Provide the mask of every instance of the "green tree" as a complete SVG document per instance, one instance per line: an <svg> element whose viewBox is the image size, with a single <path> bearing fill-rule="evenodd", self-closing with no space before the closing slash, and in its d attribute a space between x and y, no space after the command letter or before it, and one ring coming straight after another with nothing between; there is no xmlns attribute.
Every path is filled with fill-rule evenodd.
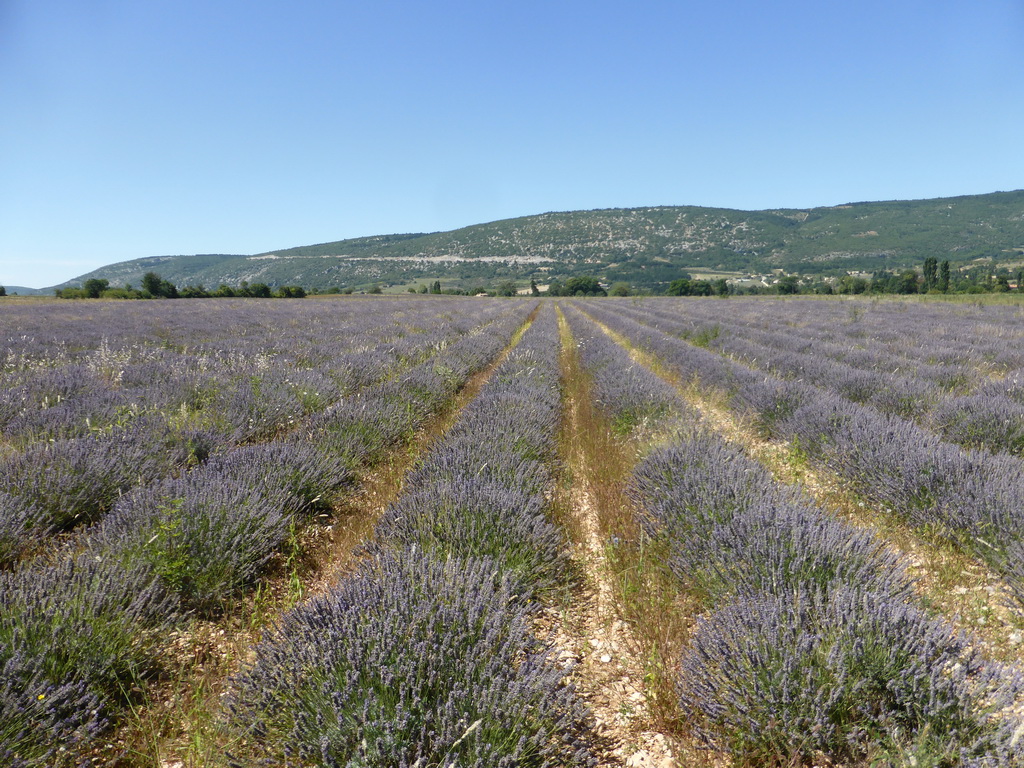
<svg viewBox="0 0 1024 768"><path fill-rule="evenodd" d="M496 290L496 294L499 296L510 297L517 295L517 284L513 281L509 280L501 283Z"/></svg>
<svg viewBox="0 0 1024 768"><path fill-rule="evenodd" d="M0 297L3 297L7 295L6 289L4 286L0 285Z"/></svg>
<svg viewBox="0 0 1024 768"><path fill-rule="evenodd" d="M86 296L84 289L68 287L61 289L59 288L55 290L55 297L61 299L72 299L85 298Z"/></svg>
<svg viewBox="0 0 1024 768"><path fill-rule="evenodd" d="M567 280L563 289L564 295L571 296L607 296L607 291L601 287L597 278L589 276L577 276Z"/></svg>
<svg viewBox="0 0 1024 768"><path fill-rule="evenodd" d="M923 292L927 293L930 290L936 287L938 282L938 263L936 258L929 257L924 260L923 271Z"/></svg>
<svg viewBox="0 0 1024 768"><path fill-rule="evenodd" d="M536 283L534 279L531 277L530 286L530 290L531 296L539 296L540 292Z"/></svg>
<svg viewBox="0 0 1024 768"><path fill-rule="evenodd" d="M902 272L896 279L894 287L897 294L913 294L918 292L918 276L915 270L909 269Z"/></svg>
<svg viewBox="0 0 1024 768"><path fill-rule="evenodd" d="M158 296L159 294L161 282L161 277L156 273L151 271L144 274L142 280L142 290L152 296Z"/></svg>
<svg viewBox="0 0 1024 768"><path fill-rule="evenodd" d="M943 260L939 266L939 272L937 288L944 293L948 292L950 287L950 262L947 260Z"/></svg>
<svg viewBox="0 0 1024 768"><path fill-rule="evenodd" d="M713 288L716 295L724 297L730 295L730 287L727 280L725 278L721 278L714 281Z"/></svg>
<svg viewBox="0 0 1024 768"><path fill-rule="evenodd" d="M671 296L710 296L715 292L712 283L702 280L693 280L685 277L672 281L665 293Z"/></svg>
<svg viewBox="0 0 1024 768"><path fill-rule="evenodd" d="M868 288L869 293L877 294L893 292L891 282L893 276L884 271L875 271L872 275Z"/></svg>
<svg viewBox="0 0 1024 768"><path fill-rule="evenodd" d="M441 294L442 290L441 289L441 284L439 280L435 280L431 289L431 293L436 294Z"/></svg>
<svg viewBox="0 0 1024 768"><path fill-rule="evenodd" d="M180 297L188 299L199 298L209 298L210 294L201 283L198 285L186 285L180 292Z"/></svg>
<svg viewBox="0 0 1024 768"><path fill-rule="evenodd" d="M624 297L632 295L632 290L630 284L627 282L621 281L611 285L607 295L620 297Z"/></svg>
<svg viewBox="0 0 1024 768"><path fill-rule="evenodd" d="M781 278L777 284L777 290L780 295L793 295L799 293L799 278L794 275L788 275Z"/></svg>
<svg viewBox="0 0 1024 768"><path fill-rule="evenodd" d="M693 280L691 287L691 295L700 296L711 296L714 292L713 286L711 282L702 280Z"/></svg>
<svg viewBox="0 0 1024 768"><path fill-rule="evenodd" d="M849 275L845 275L840 278L836 291L841 294L863 294L868 290L869 284L867 280L861 277Z"/></svg>
<svg viewBox="0 0 1024 768"><path fill-rule="evenodd" d="M691 295L692 281L688 278L679 278L671 282L666 290L666 294L670 296L686 296Z"/></svg>
<svg viewBox="0 0 1024 768"><path fill-rule="evenodd" d="M833 295L835 291L831 283L822 280L814 283L811 289L814 294L823 295Z"/></svg>
<svg viewBox="0 0 1024 768"><path fill-rule="evenodd" d="M269 285L262 283L252 283L248 287L249 296L256 298L271 298L273 294L272 290Z"/></svg>
<svg viewBox="0 0 1024 768"><path fill-rule="evenodd" d="M147 272L142 279L142 289L144 294L148 294L149 297L174 298L179 298L177 287L171 282L161 278L156 272Z"/></svg>
<svg viewBox="0 0 1024 768"><path fill-rule="evenodd" d="M109 286L109 281L105 279L92 278L85 281L83 288L88 298L99 298L104 290L106 290Z"/></svg>

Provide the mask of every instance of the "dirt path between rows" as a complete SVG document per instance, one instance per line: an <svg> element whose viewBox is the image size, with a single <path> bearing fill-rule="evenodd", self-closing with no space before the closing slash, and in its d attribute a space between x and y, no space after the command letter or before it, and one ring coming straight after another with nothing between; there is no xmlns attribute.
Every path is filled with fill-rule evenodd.
<svg viewBox="0 0 1024 768"><path fill-rule="evenodd" d="M598 735L607 741L608 747L598 766L626 766L630 768L672 768L677 765L670 740L657 730L648 707L644 684L644 662L638 654L639 644L626 622L619 618L612 585L608 575L608 564L602 550L593 502L586 488L577 488L572 492L574 510L579 515L585 541L578 542L575 555L584 568L588 582L582 595L564 613L555 641L564 656L577 662L575 682L593 712Z"/></svg>
<svg viewBox="0 0 1024 768"><path fill-rule="evenodd" d="M611 559L616 555L619 539L636 530L631 507L623 496L624 479L635 461L634 448L612 436L607 425L595 412L588 379L579 366L568 325L560 315L563 350L564 409L561 448L567 472L557 503L574 544L574 556L585 575L585 585L561 613L556 642L563 656L577 662L574 681L592 710L599 735L608 743L599 765L633 768L672 768L678 765L708 764L705 756L663 726L650 682L652 651L634 629L637 616L623 593L624 582ZM691 619L685 606L664 612L672 617L669 632L677 639ZM646 599L641 593L633 598L636 602ZM673 706L663 702L661 711Z"/></svg>

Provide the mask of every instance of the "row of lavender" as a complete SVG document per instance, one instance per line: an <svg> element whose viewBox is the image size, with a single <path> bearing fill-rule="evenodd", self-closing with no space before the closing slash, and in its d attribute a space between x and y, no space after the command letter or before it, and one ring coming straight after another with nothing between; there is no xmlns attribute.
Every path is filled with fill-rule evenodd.
<svg viewBox="0 0 1024 768"><path fill-rule="evenodd" d="M778 485L765 469L712 434L692 427L694 418L671 387L630 360L626 351L572 310L568 315L583 366L592 373L595 396L614 421L633 408L634 392L642 392L651 412L674 414L679 426L668 444L651 451L636 468L630 485L648 535L666 547L672 572L708 608L683 655L678 686L681 713L696 735L708 745L730 753L739 764L798 764L824 754L829 760L942 765L1012 765L1024 757L1024 747L1013 738L1019 720L1006 714L1024 690L1024 679L1015 671L988 662L972 649L972 642L941 620L929 618L913 598L913 585L902 564L876 537L823 514L794 489Z"/></svg>
<svg viewBox="0 0 1024 768"><path fill-rule="evenodd" d="M565 589L573 575L562 534L546 517L560 407L557 330L552 309L547 307L453 426L406 479L404 494L385 513L367 550L370 559L330 595L294 611L257 647L255 663L235 682L231 717L244 736L245 747L278 764L336 766L570 766L594 764L588 718L547 642L537 639L533 627L540 599Z"/></svg>
<svg viewBox="0 0 1024 768"><path fill-rule="evenodd" d="M904 311L895 313L890 305L852 307L855 319L838 326L857 331L837 335L835 304L820 302L761 302L731 302L728 314L712 303L679 302L651 305L630 315L673 335L700 340L713 349L784 378L797 379L832 390L846 398L915 421L941 435L945 440L970 447L1021 454L1024 450L1024 332L1017 312L992 307L997 316L962 317L964 310L956 307L934 308L921 305L897 305ZM875 315L882 315L896 330L887 334ZM905 345L906 350L892 350L893 339ZM866 317L873 320L872 330L861 328Z"/></svg>
<svg viewBox="0 0 1024 768"><path fill-rule="evenodd" d="M82 535L82 550L51 566L43 558L0 576L0 756L9 765L38 765L57 760L65 749L78 750L107 728L110 720L160 673L161 650L171 628L182 626L192 614L214 614L254 581L312 510L328 507L350 481L353 470L403 438L448 401L473 372L480 370L506 345L533 305L527 303L443 347L437 354L394 378L365 388L309 419L302 429L270 443L251 444L214 457L188 473L139 485L116 500L110 513Z"/></svg>
<svg viewBox="0 0 1024 768"><path fill-rule="evenodd" d="M44 359L29 367L23 352L18 354L23 366L8 373L7 402L17 404L13 417L2 427L7 443L21 446L0 465L0 566L10 564L45 535L99 520L131 488L178 475L216 455L223 462L237 446L285 438L367 387L378 385L431 358L449 344L498 316L495 312L468 312L458 321L446 318L438 304L383 306L379 317L368 303L332 322L326 312L330 305L293 302L291 312L267 307L263 316L244 306L244 317L193 314L193 325L175 328L175 344L193 343L176 351L153 347L147 340L132 339L114 351L101 340L100 349L89 350L78 340L80 363ZM116 375L99 375L97 368L117 359ZM120 416L114 425L104 409L114 403ZM42 431L23 429L27 424L47 425ZM152 312L157 316L174 303L164 303ZM259 333L268 335L266 347L260 347Z"/></svg>
<svg viewBox="0 0 1024 768"><path fill-rule="evenodd" d="M866 498L890 508L911 523L940 532L1000 572L1014 595L1016 609L1024 611L1024 486L1019 481L1022 461L1012 456L962 448L944 441L911 421L852 402L836 394L798 381L782 380L693 345L602 306L588 307L588 311L611 327L655 354L686 380L696 378L706 387L730 393L734 407L751 417L766 434L794 441L807 456L820 461L850 482Z"/></svg>
<svg viewBox="0 0 1024 768"><path fill-rule="evenodd" d="M939 383L951 383L967 389L985 383L989 375L1024 368L1024 318L1016 306L979 306L933 302L913 303L894 301L785 301L737 300L730 303L727 312L709 302L681 302L672 299L651 303L645 308L683 315L710 330L724 319L734 328L784 330L793 343L813 342L823 354L859 368L888 372L921 368L925 376Z"/></svg>
<svg viewBox="0 0 1024 768"><path fill-rule="evenodd" d="M50 306L14 307L2 316L7 352L0 373L0 426L10 447L21 449L37 441L76 438L120 431L138 421L167 421L169 426L208 433L206 439L221 444L254 441L288 430L291 424L369 383L385 380L397 366L412 365L439 346L496 316L503 307L478 305L456 314L448 302L391 302L381 304L328 302L282 302L280 307L229 305L185 312L172 303L157 304L143 315L138 309L103 306L89 314L79 307Z"/></svg>

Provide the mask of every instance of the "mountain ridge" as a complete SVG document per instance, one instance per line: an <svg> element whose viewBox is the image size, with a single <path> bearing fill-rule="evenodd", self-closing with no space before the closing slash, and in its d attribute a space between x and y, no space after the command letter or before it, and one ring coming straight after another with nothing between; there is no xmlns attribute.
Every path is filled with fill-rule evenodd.
<svg viewBox="0 0 1024 768"><path fill-rule="evenodd" d="M788 273L830 275L912 267L931 256L961 264L979 259L1024 260L1024 190L942 198L859 202L803 209L774 208L756 211L697 206L656 206L542 213L478 224L442 232L375 235L267 251L255 254L206 254L144 257L106 266L44 290L80 285L89 278L109 279L111 285L138 284L146 271L155 271L175 284L238 285L243 281L314 288L407 285L440 279L447 285L469 286L506 280L539 281L590 273L610 282L621 280L645 287L658 289L688 270L762 275L778 269Z"/></svg>

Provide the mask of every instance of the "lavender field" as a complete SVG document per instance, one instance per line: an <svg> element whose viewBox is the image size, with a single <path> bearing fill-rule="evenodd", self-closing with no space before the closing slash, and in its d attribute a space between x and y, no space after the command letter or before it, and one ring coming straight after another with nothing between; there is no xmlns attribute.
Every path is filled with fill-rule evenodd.
<svg viewBox="0 0 1024 768"><path fill-rule="evenodd" d="M1011 766L1024 764L1024 316L1016 306L850 301L706 299L470 299L433 297L58 303L25 301L0 306L0 764L12 766L479 766Z"/></svg>

